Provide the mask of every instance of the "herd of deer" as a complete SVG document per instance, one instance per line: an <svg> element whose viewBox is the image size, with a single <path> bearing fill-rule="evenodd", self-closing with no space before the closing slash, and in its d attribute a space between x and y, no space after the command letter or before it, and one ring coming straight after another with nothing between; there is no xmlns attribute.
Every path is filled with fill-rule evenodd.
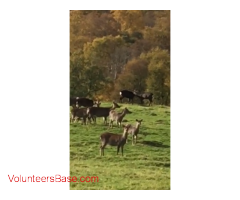
<svg viewBox="0 0 240 200"><path fill-rule="evenodd" d="M89 100L91 99L83 98L76 97L74 98L70 98L70 106L72 106L70 122L75 122L80 119L82 119L82 124L86 124L92 121L96 124L96 117L103 117L104 124L107 124L107 117L109 117L109 127L113 128L113 122L117 122L116 123L119 128L126 114L130 114L133 113L125 107L119 114L115 109L121 107L117 103L113 101L111 107L100 107L101 102L97 101ZM137 143L137 138L142 120L136 119L136 124L134 125L131 124L123 125L123 131L122 135L109 132L105 132L100 135L101 144L100 149L100 155L104 157L104 148L108 145L113 146L117 146L117 156L121 147L122 157L123 155L123 148L127 141L128 135L132 135L132 145ZM134 95L130 93L130 97L125 95L124 91L120 91L120 101L125 97L132 100ZM153 99L149 100L150 104ZM79 107L83 106L83 108ZM152 98L152 94L151 97Z"/></svg>

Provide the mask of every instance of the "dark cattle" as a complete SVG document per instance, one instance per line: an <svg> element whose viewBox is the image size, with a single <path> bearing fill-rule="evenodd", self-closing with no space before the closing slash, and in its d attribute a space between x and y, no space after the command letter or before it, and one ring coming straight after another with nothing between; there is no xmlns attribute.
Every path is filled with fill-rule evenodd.
<svg viewBox="0 0 240 200"><path fill-rule="evenodd" d="M77 106L77 102L76 97L70 97L70 106Z"/></svg>
<svg viewBox="0 0 240 200"><path fill-rule="evenodd" d="M145 99L149 100L149 106L152 105L153 97L153 93L149 92L144 93L140 94L138 94L135 90L134 92L135 96L138 96L140 98L141 104L145 103L142 101Z"/></svg>
<svg viewBox="0 0 240 200"><path fill-rule="evenodd" d="M79 107L83 106L84 107L92 107L94 105L94 101L87 98L79 98L77 99L78 105Z"/></svg>
<svg viewBox="0 0 240 200"><path fill-rule="evenodd" d="M135 94L132 92L127 90L124 90L120 91L119 95L120 93L120 101L122 104L122 100L125 98L128 98L128 102L131 102L133 105L133 101Z"/></svg>
<svg viewBox="0 0 240 200"><path fill-rule="evenodd" d="M87 98L75 97L71 98L70 99L70 106L77 105L75 106L82 107L80 106L87 107L92 107L95 103L94 101Z"/></svg>

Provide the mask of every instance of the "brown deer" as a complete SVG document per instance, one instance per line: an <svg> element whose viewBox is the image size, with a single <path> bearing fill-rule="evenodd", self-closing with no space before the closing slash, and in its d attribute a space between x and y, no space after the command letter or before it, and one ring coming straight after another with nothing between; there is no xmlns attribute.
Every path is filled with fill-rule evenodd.
<svg viewBox="0 0 240 200"><path fill-rule="evenodd" d="M140 120L136 119L136 125L135 126L131 125L128 126L130 126L128 130L129 135L132 135L132 146L134 143L134 138L135 140L135 145L137 142L137 136L139 132L139 130L141 123L143 120L142 119ZM126 142L127 144L127 141Z"/></svg>
<svg viewBox="0 0 240 200"><path fill-rule="evenodd" d="M76 105L77 106L73 105L72 108L71 112L71 116L70 123L72 122L76 122L78 119L82 118L82 124L86 124L88 118L88 122L92 123L91 122L91 117L88 116L87 112L87 108L80 108ZM93 106L99 107L101 103L102 102L96 101ZM93 121L93 118L92 119Z"/></svg>
<svg viewBox="0 0 240 200"><path fill-rule="evenodd" d="M104 149L106 146L107 145L113 146L117 146L117 155L118 155L120 147L121 147L122 157L123 155L123 148L126 143L127 138L128 134L128 130L130 126L130 125L125 126L124 124L123 126L124 130L122 135L118 134L111 133L107 132L101 134L100 139L101 140L100 153L101 156L104 156Z"/></svg>
<svg viewBox="0 0 240 200"><path fill-rule="evenodd" d="M96 117L103 117L104 121L104 124L107 124L107 118L109 115L110 110L114 110L116 108L120 108L120 107L117 103L113 101L112 103L112 107L91 107L87 109L87 113L89 117L92 117L94 122L96 123Z"/></svg>
<svg viewBox="0 0 240 200"><path fill-rule="evenodd" d="M115 110L111 110L109 113L109 118L110 122L109 123L109 127L112 127L113 129L113 121L117 121L116 122L119 127L121 127L121 123L123 119L126 114L131 114L132 112L130 111L125 107L123 111L120 113L116 112Z"/></svg>

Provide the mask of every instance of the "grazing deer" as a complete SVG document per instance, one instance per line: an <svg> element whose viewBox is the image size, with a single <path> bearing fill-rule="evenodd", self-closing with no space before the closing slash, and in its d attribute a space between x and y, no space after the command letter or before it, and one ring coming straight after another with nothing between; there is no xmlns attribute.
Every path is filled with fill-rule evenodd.
<svg viewBox="0 0 240 200"><path fill-rule="evenodd" d="M121 123L123 119L126 114L130 114L133 112L131 112L125 107L123 111L121 113L117 113L115 110L111 110L109 113L109 118L110 122L109 123L109 127L112 127L113 129L113 121L117 121L116 122L119 127L121 127Z"/></svg>
<svg viewBox="0 0 240 200"><path fill-rule="evenodd" d="M116 108L120 108L120 107L117 103L113 101L112 103L112 107L91 107L87 109L87 113L89 117L92 117L94 122L96 123L96 117L103 117L104 121L104 124L107 124L107 118L109 115L109 113L110 111L115 109Z"/></svg>
<svg viewBox="0 0 240 200"><path fill-rule="evenodd" d="M87 114L87 108L81 108L73 106L72 110L71 111L71 116L70 123L72 122L76 122L78 119L82 118L82 124L86 124Z"/></svg>
<svg viewBox="0 0 240 200"><path fill-rule="evenodd" d="M117 146L117 155L118 155L120 147L121 147L122 157L123 155L123 148L126 143L127 138L128 134L128 130L130 126L130 125L125 126L124 124L123 126L124 130L122 135L118 134L111 133L107 132L101 134L100 139L101 140L100 153L101 156L104 156L104 149L106 146L107 145L113 146Z"/></svg>
<svg viewBox="0 0 240 200"><path fill-rule="evenodd" d="M141 123L143 120L142 119L140 120L136 119L136 123L135 127L132 125L128 125L130 126L128 130L129 135L132 135L132 146L134 143L134 137L135 139L135 145L137 142L137 136L139 132L139 130ZM127 141L126 142L127 144Z"/></svg>

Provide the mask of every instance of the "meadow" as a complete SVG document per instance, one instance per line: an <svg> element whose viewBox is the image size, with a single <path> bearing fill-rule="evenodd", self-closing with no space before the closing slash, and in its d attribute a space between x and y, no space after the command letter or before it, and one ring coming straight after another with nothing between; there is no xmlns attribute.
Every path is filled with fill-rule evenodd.
<svg viewBox="0 0 240 200"><path fill-rule="evenodd" d="M133 105L124 103L116 110L121 112L125 106L133 113L125 116L122 124L135 124L137 119L143 119L138 137L137 144L133 145L131 136L128 137L128 142L124 147L124 155L117 155L117 147L112 147L107 145L104 151L105 155L101 157L100 154L100 134L107 131L114 133L123 134L123 128L117 127L115 122L113 128L109 128L108 126L103 124L102 118L97 118L97 124L82 125L81 123L70 123L70 176L79 178L82 176L98 176L99 180L98 182L70 182L70 189L73 190L170 190L170 107L158 105L149 106ZM101 107L111 106L111 102L102 102Z"/></svg>

